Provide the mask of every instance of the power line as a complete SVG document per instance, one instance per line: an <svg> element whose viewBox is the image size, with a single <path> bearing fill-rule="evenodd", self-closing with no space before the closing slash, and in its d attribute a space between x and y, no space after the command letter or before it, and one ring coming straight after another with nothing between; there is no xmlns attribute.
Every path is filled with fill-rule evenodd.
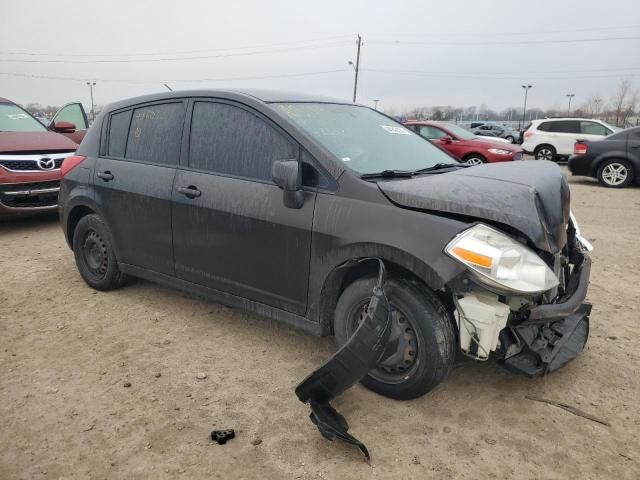
<svg viewBox="0 0 640 480"><path fill-rule="evenodd" d="M110 79L92 78L91 81L115 83L145 84L156 83L194 83L207 82L230 81L253 80L276 78L298 77L328 74L348 71L348 69L340 69L319 71L295 73L255 76L239 77L211 78L183 79L159 79L149 80L127 79ZM71 77L31 74L18 73L12 72L0 72L0 75L22 78L29 78L51 80L76 81L86 81L86 77Z"/></svg>
<svg viewBox="0 0 640 480"><path fill-rule="evenodd" d="M405 41L399 40L389 41L371 40L367 42L370 44L412 45L459 46L488 45L523 45L546 44L563 44L578 43L601 42L636 40L640 40L640 36L627 36L625 37L607 37L595 38L575 39L553 40L512 40L490 41L482 41L478 42L472 41L457 42L439 41Z"/></svg>
<svg viewBox="0 0 640 480"><path fill-rule="evenodd" d="M368 72L398 75L410 75L424 77L435 77L456 78L467 79L490 80L521 80L521 77L515 76L518 72L507 72L509 75L491 76L484 76L479 72L459 72L457 73L417 71L389 70L371 68L361 69ZM542 76L528 77L538 81L543 80L580 79L601 78L608 78L626 76L635 77L639 73L615 73L617 74L593 75L556 76ZM524 74L531 75L525 72Z"/></svg>
<svg viewBox="0 0 640 480"><path fill-rule="evenodd" d="M165 62L179 61L198 60L244 56L267 54L309 49L327 48L336 46L351 45L351 42L342 41L321 45L301 45L280 49L246 52L230 53L224 54L183 57L171 57L148 59L112 59L90 60L75 60L53 59L0 59L0 62L7 63L62 63L83 64L106 63L132 63Z"/></svg>
<svg viewBox="0 0 640 480"><path fill-rule="evenodd" d="M315 43L342 38L352 38L351 34L344 34L335 36L276 43L250 46L198 50L171 52L158 52L154 53L150 52L134 53L129 52L125 53L114 53L108 54L104 53L94 54L73 54L50 52L38 52L0 51L0 55L46 56L81 57L127 57L160 56L185 55L219 52L244 50L251 49L260 49L292 45L299 45L305 43Z"/></svg>
<svg viewBox="0 0 640 480"><path fill-rule="evenodd" d="M629 25L625 26L617 26L571 29L536 31L502 32L493 33L483 32L457 32L447 33L443 32L431 33L426 33L422 32L417 34L398 33L367 34L367 37L422 37L453 36L457 37L466 36L512 36L535 35L541 35L562 33L563 34L568 33L589 32L598 31L617 30L640 29L640 25Z"/></svg>

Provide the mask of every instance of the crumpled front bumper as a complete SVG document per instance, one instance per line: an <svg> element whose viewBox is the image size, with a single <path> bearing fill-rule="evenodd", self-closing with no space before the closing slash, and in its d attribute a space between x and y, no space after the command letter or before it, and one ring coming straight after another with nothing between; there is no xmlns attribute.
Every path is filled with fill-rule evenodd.
<svg viewBox="0 0 640 480"><path fill-rule="evenodd" d="M590 277L591 259L586 251L580 250L574 254L575 258L574 268L568 282L565 295L554 303L538 305L530 310L527 318L518 323L510 325L513 340L520 348L519 353L505 358L502 362L504 367L509 370L531 376L545 375L561 367L581 353L587 341L589 332L589 318L591 311L591 304L585 302Z"/></svg>

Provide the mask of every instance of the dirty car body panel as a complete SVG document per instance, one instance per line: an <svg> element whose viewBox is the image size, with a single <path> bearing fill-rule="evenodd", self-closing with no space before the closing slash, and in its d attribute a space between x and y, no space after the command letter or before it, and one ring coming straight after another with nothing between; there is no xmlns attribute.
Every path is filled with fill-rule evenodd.
<svg viewBox="0 0 640 480"><path fill-rule="evenodd" d="M529 374L547 373L579 353L588 333L588 307L583 306L589 274L588 253L570 216L569 188L555 164L519 162L463 168L457 161L402 125L372 109L337 100L284 93L195 90L152 95L112 104L99 115L77 152L84 159L62 181L60 209L62 226L70 246L74 249L74 232L83 215L98 214L112 232L113 248L120 270L267 316L320 336L334 333L336 303L354 279L375 274L375 268L354 260L372 257L383 261L391 278L408 278L414 287L429 292L458 332L467 332L463 352L484 361L492 351L502 362L520 355L520 362L512 361L511 368ZM533 283L543 278L544 288L509 287L510 282L521 285L520 273ZM551 349L572 337L571 355ZM171 117L160 112L168 104L180 104ZM162 149L158 147L147 135L162 135ZM458 254L482 265L469 266ZM493 323L498 312L504 324Z"/></svg>

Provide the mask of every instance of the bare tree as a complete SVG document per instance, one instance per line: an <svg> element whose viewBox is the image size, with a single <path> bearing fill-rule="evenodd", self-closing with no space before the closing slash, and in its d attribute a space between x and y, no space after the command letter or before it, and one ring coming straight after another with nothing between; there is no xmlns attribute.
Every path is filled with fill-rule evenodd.
<svg viewBox="0 0 640 480"><path fill-rule="evenodd" d="M626 105L627 100L629 95L630 95L631 85L630 81L628 79L624 79L619 81L618 87L615 94L611 100L615 113L615 125L618 126L620 121L621 115Z"/></svg>
<svg viewBox="0 0 640 480"><path fill-rule="evenodd" d="M585 103L582 108L586 114L592 117L598 117L601 113L603 111L604 101L601 95L595 94L590 97Z"/></svg>

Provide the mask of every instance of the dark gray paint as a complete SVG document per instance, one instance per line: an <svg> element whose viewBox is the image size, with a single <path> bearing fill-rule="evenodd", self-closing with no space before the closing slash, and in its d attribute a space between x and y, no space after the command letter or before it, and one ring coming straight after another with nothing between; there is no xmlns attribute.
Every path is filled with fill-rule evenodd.
<svg viewBox="0 0 640 480"><path fill-rule="evenodd" d="M330 333L335 302L351 270L337 267L355 257L377 256L385 260L391 271L400 269L434 290L445 288L464 274L464 269L442 251L449 240L478 220L502 225L522 235L541 250L555 251L565 243L564 230L568 216L568 190L559 168L538 162L480 166L457 172L425 176L399 181L365 182L254 93L247 95L236 92L194 91L155 95L130 100L107 107L87 136L77 153L88 156L87 165L92 165L95 191L78 181L81 169L73 170L64 181L60 200L63 225L68 238L78 217L89 208L104 217L114 234L114 246L123 271L190 291L230 305L242 307L318 334ZM235 103L276 124L305 157L308 163L323 171L329 185L325 188L304 188L305 201L301 209L284 208L282 190L273 184L192 170L187 166L191 104L202 99ZM110 112L168 99L186 99L187 106L178 167L174 168L98 157L102 123ZM115 179L106 185L94 175L109 168ZM201 195L192 199L179 192L181 188L197 187ZM270 95L270 100L297 101L296 95Z"/></svg>

